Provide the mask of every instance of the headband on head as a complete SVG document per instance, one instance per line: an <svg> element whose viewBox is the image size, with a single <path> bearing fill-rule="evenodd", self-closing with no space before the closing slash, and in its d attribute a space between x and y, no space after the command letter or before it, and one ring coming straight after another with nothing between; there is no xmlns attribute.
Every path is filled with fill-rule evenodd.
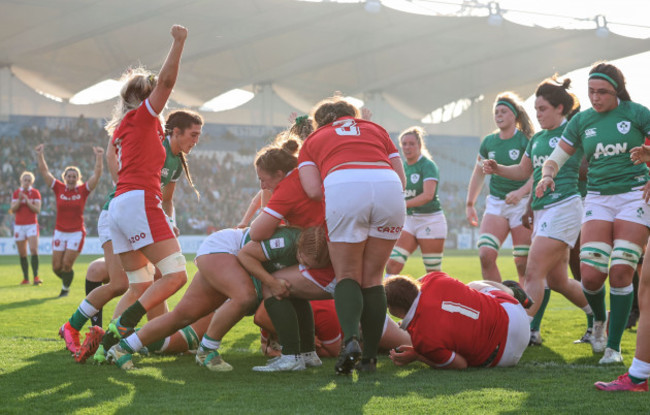
<svg viewBox="0 0 650 415"><path fill-rule="evenodd" d="M496 106L501 105L507 106L513 113L517 118L518 114L518 113L514 106L510 103L506 101L502 100L498 100L500 101L497 101Z"/></svg>
<svg viewBox="0 0 650 415"><path fill-rule="evenodd" d="M615 89L616 90L618 90L618 83L611 77L606 74L598 72L594 72L589 75L589 79L596 78L600 78L605 80L609 82Z"/></svg>

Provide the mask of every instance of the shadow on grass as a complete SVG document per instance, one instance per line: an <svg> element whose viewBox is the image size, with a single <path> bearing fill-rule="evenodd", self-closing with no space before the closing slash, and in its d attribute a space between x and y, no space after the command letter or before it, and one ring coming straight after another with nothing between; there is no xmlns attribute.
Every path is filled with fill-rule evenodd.
<svg viewBox="0 0 650 415"><path fill-rule="evenodd" d="M0 312L3 312L19 308L30 307L38 305L54 300L58 299L58 296L54 296L56 297L39 298L20 301L12 302L10 303L0 304Z"/></svg>

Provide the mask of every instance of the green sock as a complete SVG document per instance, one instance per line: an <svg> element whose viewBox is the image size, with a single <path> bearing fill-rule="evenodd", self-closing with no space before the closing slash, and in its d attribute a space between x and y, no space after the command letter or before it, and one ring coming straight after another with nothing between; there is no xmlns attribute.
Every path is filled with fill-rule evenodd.
<svg viewBox="0 0 650 415"><path fill-rule="evenodd" d="M132 306L128 307L120 317L119 322L122 326L127 327L136 327L139 322L146 313L146 311L138 299Z"/></svg>
<svg viewBox="0 0 650 415"><path fill-rule="evenodd" d="M120 347L130 354L133 354L134 352L134 351L129 345L126 340L127 339L121 339L119 343Z"/></svg>
<svg viewBox="0 0 650 415"><path fill-rule="evenodd" d="M278 338L279 342L282 346L282 354L289 355L300 354L300 334L297 314L292 303L289 299L278 300L274 297L269 297L264 302L267 311L270 318L274 325Z"/></svg>
<svg viewBox="0 0 650 415"><path fill-rule="evenodd" d="M635 384L639 384L643 383L649 379L638 378L633 376L629 374L629 372L628 371L628 376L633 383Z"/></svg>
<svg viewBox="0 0 650 415"><path fill-rule="evenodd" d="M292 298L290 300L296 312L299 330L300 342L300 353L305 353L315 351L315 346L314 342L315 334L315 326L312 308L308 300Z"/></svg>
<svg viewBox="0 0 650 415"><path fill-rule="evenodd" d="M34 277L38 276L39 261L39 257L38 254L36 255L32 255L31 258L31 263L33 274Z"/></svg>
<svg viewBox="0 0 650 415"><path fill-rule="evenodd" d="M77 309L73 314L69 320L70 325L75 329L79 331L83 328L84 324L88 321L88 317L83 314L80 309Z"/></svg>
<svg viewBox="0 0 650 415"><path fill-rule="evenodd" d="M65 289L69 289L74 277L74 272L75 271L71 270L66 272L61 272L60 275L61 278Z"/></svg>
<svg viewBox="0 0 650 415"><path fill-rule="evenodd" d="M334 295L335 305L337 314L344 336L344 344L355 335L359 339L359 327L363 306L363 295L360 285L355 281L351 279L344 279L336 284Z"/></svg>
<svg viewBox="0 0 650 415"><path fill-rule="evenodd" d="M548 304L550 300L551 290L547 287L545 287L544 292L544 296L541 305L530 324L530 331L540 331L541 322Z"/></svg>
<svg viewBox="0 0 650 415"><path fill-rule="evenodd" d="M593 313L591 314L586 314L588 326L589 329L593 328L594 317Z"/></svg>
<svg viewBox="0 0 650 415"><path fill-rule="evenodd" d="M607 314L605 300L605 289L603 285L600 290L594 293L590 293L583 289L584 294L593 312L594 320L603 322L607 320Z"/></svg>
<svg viewBox="0 0 650 415"><path fill-rule="evenodd" d="M23 274L24 280L29 280L28 273L29 268L28 264L27 257L20 257L20 263Z"/></svg>
<svg viewBox="0 0 650 415"><path fill-rule="evenodd" d="M379 347L379 343L382 335L386 317L387 306L384 285L379 285L362 289L363 301L364 307L360 319L363 336L363 350L362 359L368 359L376 358Z"/></svg>
<svg viewBox="0 0 650 415"><path fill-rule="evenodd" d="M607 347L620 352L620 344L623 333L627 324L634 297L632 285L630 283L629 290L627 290L627 287L616 289L618 288L610 287L610 307L611 307L609 323L609 332L608 336ZM630 291L628 292L622 292L620 291Z"/></svg>
<svg viewBox="0 0 650 415"><path fill-rule="evenodd" d="M114 345L119 342L120 339L114 335L111 331L107 330L106 330L104 335L102 339L102 346L104 347L105 351L107 351Z"/></svg>

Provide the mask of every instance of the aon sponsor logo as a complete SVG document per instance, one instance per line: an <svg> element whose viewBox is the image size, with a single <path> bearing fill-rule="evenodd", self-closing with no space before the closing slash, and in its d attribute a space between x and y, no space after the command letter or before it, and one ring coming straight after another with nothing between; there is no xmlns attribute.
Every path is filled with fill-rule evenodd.
<svg viewBox="0 0 650 415"><path fill-rule="evenodd" d="M594 158L598 159L602 156L611 156L621 154L627 152L627 143L619 143L603 145L603 143L598 143L595 150L594 154Z"/></svg>
<svg viewBox="0 0 650 415"><path fill-rule="evenodd" d="M548 158L550 156L533 156L533 168L542 167L544 163Z"/></svg>
<svg viewBox="0 0 650 415"><path fill-rule="evenodd" d="M417 196L416 195L416 190L412 189L406 189L404 195L405 193L405 198L409 198Z"/></svg>

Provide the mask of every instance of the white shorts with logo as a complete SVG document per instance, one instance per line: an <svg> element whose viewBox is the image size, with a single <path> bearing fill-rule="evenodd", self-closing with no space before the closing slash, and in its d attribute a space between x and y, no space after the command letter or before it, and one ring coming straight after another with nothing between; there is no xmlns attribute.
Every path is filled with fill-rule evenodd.
<svg viewBox="0 0 650 415"><path fill-rule="evenodd" d="M71 250L80 252L83 248L84 243L86 234L85 231L67 232L63 232L55 229L52 240L52 251L60 251Z"/></svg>
<svg viewBox="0 0 650 415"><path fill-rule="evenodd" d="M162 209L162 201L158 195L149 193L142 190L133 190L116 196L109 205L110 225L110 234L115 254L133 251L163 240L175 238L172 225Z"/></svg>
<svg viewBox="0 0 650 415"><path fill-rule="evenodd" d="M403 229L404 232L407 232L412 235L417 239L446 239L448 228L446 218L443 212L439 211L431 214L419 214L407 215Z"/></svg>
<svg viewBox="0 0 650 415"><path fill-rule="evenodd" d="M507 339L502 356L496 366L504 367L516 365L527 348L530 340L530 320L524 308L519 304L503 302L501 305L507 313L509 318Z"/></svg>
<svg viewBox="0 0 650 415"><path fill-rule="evenodd" d="M582 201L579 195L576 195L560 202L550 207L534 211L534 229L532 237L540 236L561 241L573 248L579 236L581 228L581 220L583 213L583 208Z"/></svg>
<svg viewBox="0 0 650 415"><path fill-rule="evenodd" d="M110 216L107 210L102 210L98 219L97 228L100 245L103 246L107 242L111 241L110 226Z"/></svg>
<svg viewBox="0 0 650 415"><path fill-rule="evenodd" d="M640 224L644 226L650 226L650 207L643 199L643 194L642 190L636 190L625 193L605 196L596 194L588 193L585 199L584 206L584 214L582 222L583 223L593 220L601 220L609 222L614 222L614 220L622 220Z"/></svg>
<svg viewBox="0 0 650 415"><path fill-rule="evenodd" d="M486 196L486 206L484 216L489 214L505 218L508 222L511 229L515 228L519 226L523 226L522 221L522 216L526 213L528 198L526 197L522 198L519 203L512 205L506 203L505 201L491 195Z"/></svg>
<svg viewBox="0 0 650 415"><path fill-rule="evenodd" d="M14 224L14 241L21 241L25 240L30 237L37 236L39 235L39 227L38 222L34 224L22 225L18 225Z"/></svg>
<svg viewBox="0 0 650 415"><path fill-rule="evenodd" d="M326 219L329 239L333 242L358 243L364 241L369 237L391 240L397 240L404 224L406 210L401 181L395 172L390 169L346 169L334 171L324 179Z"/></svg>
<svg viewBox="0 0 650 415"><path fill-rule="evenodd" d="M201 244L197 251L195 259L203 255L219 253L226 253L236 255L241 249L246 229L224 229L210 234Z"/></svg>

